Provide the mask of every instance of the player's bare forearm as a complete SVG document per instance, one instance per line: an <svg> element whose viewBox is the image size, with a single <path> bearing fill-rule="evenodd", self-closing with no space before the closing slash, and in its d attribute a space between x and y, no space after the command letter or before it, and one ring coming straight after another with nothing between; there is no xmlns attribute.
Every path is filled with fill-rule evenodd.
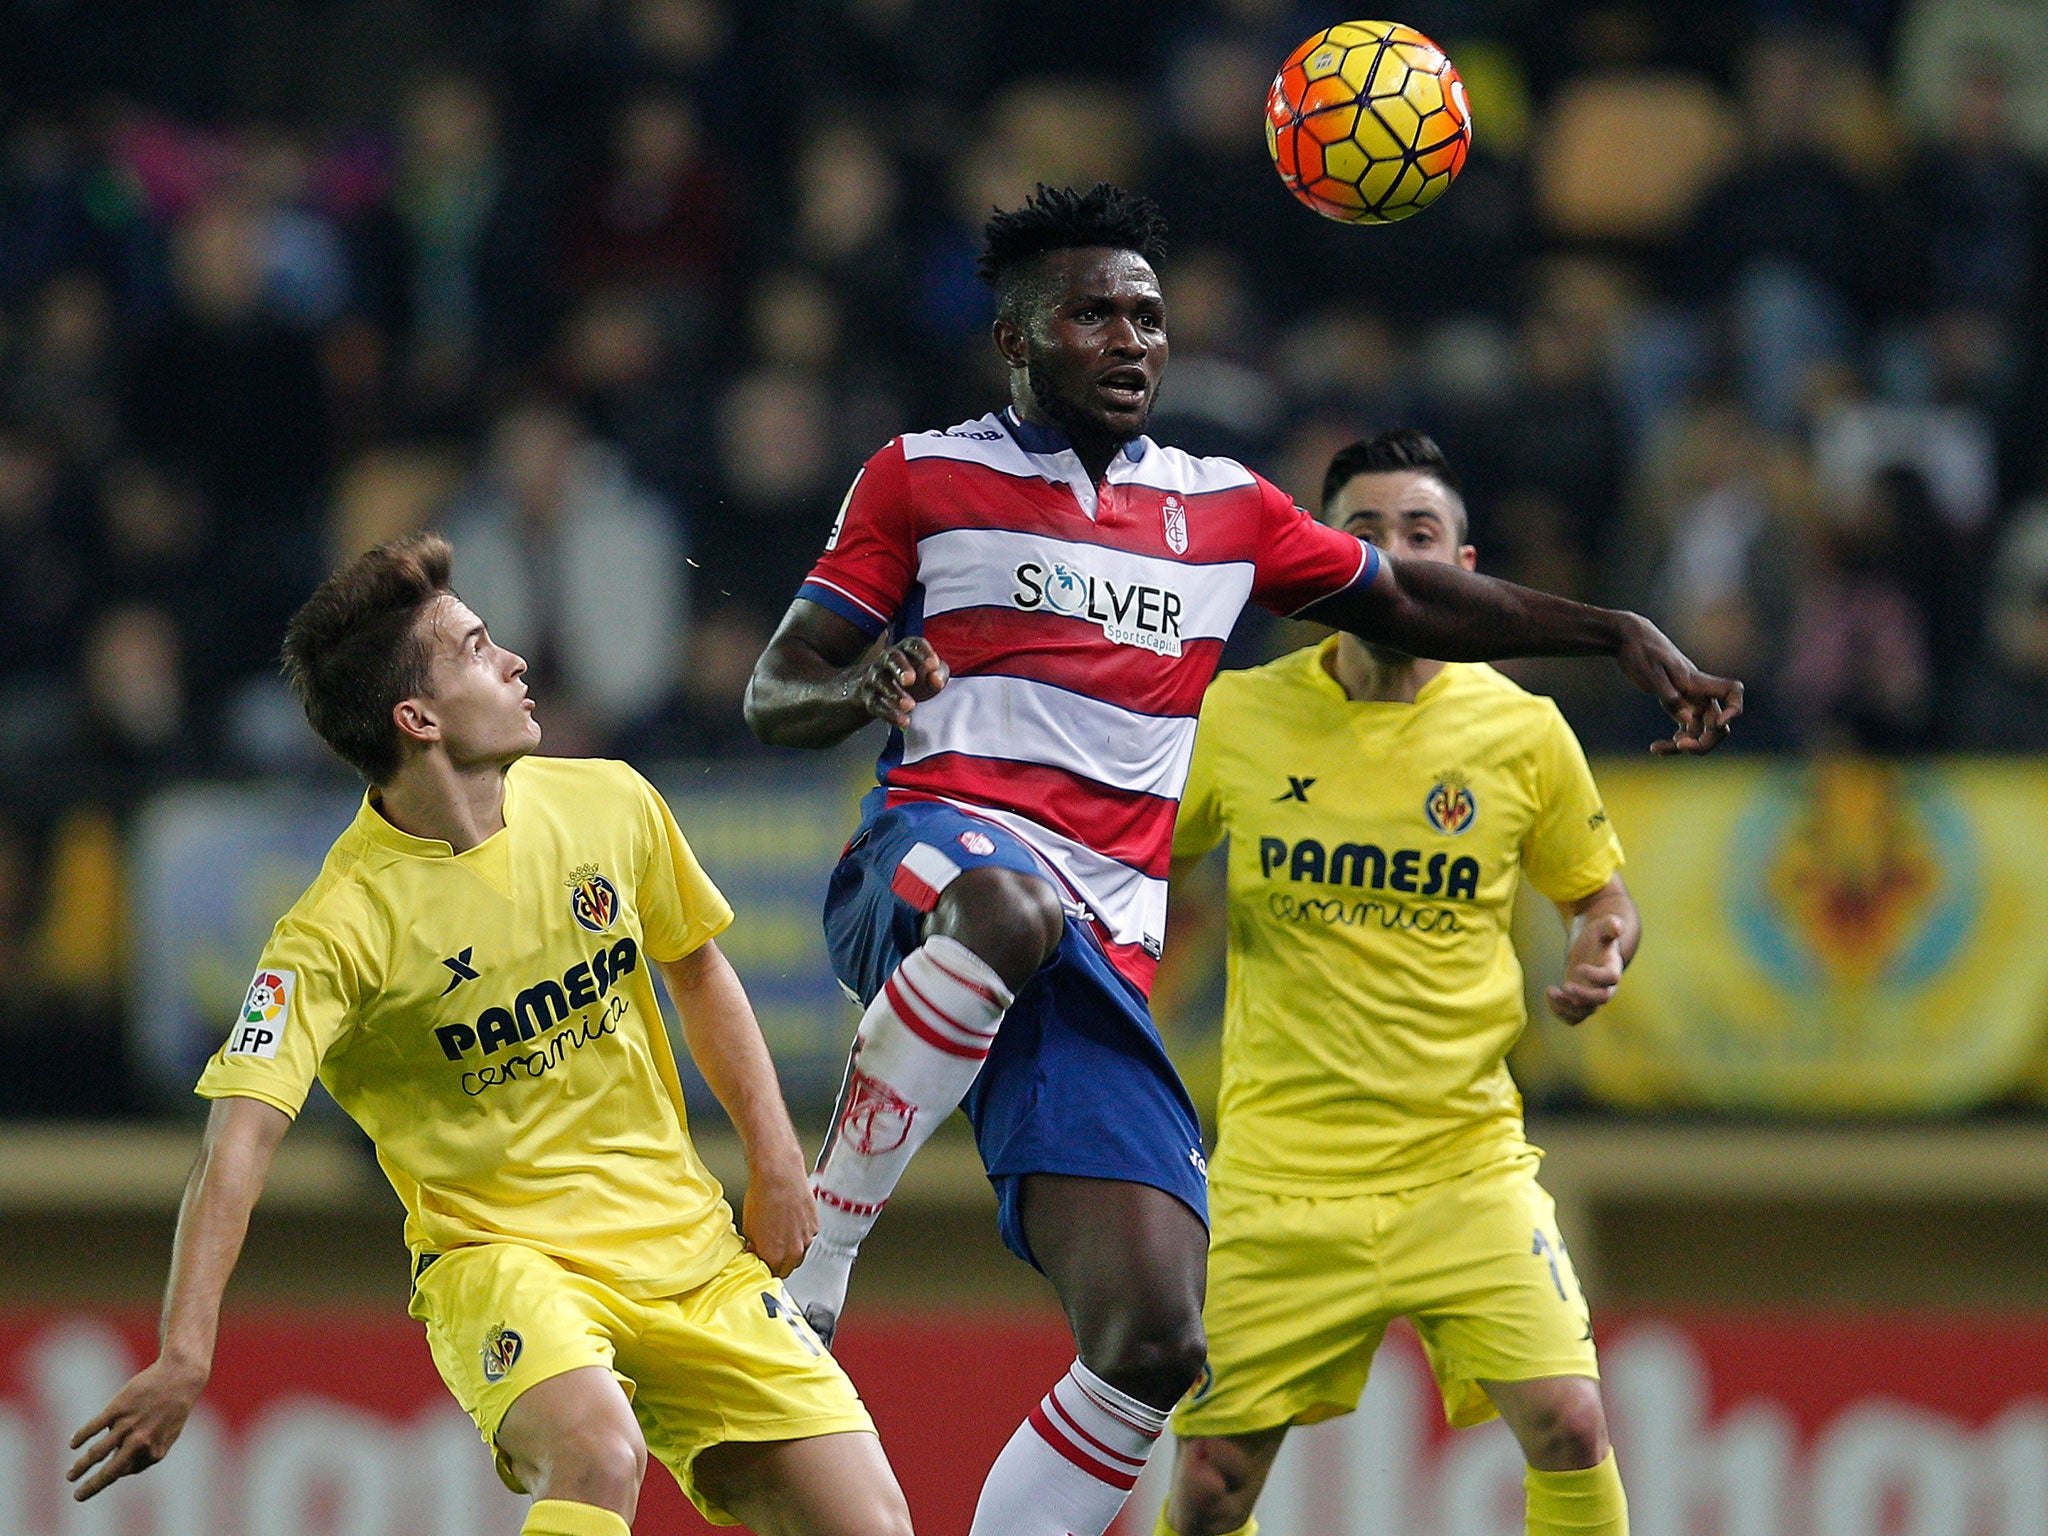
<svg viewBox="0 0 2048 1536"><path fill-rule="evenodd" d="M1303 615L1351 632L1368 641L1420 657L1449 661L1488 661L1523 656L1611 656L1637 687L1657 698L1679 727L1672 737L1652 750L1703 753L1719 743L1742 710L1742 683L1701 673L1656 626L1637 614L1586 605L1474 573L1443 562L1383 557L1375 580L1317 603Z"/></svg>
<svg viewBox="0 0 2048 1536"><path fill-rule="evenodd" d="M1597 892L1562 908L1571 942L1579 943L1589 927L1611 917L1618 926L1616 943L1624 967L1633 961L1643 933L1640 913L1621 877L1616 874Z"/></svg>
<svg viewBox="0 0 2048 1536"><path fill-rule="evenodd" d="M708 942L689 955L660 967L676 1007L689 1053L736 1128L746 1152L750 1176L741 1225L751 1246L776 1275L786 1275L801 1259L817 1227L803 1153L784 1100L769 1051L738 976L714 943Z"/></svg>
<svg viewBox="0 0 2048 1536"><path fill-rule="evenodd" d="M1527 656L1591 656L1619 654L1629 615L1556 597L1444 563L1383 557L1375 580L1327 598L1304 615L1352 632L1363 639L1417 656L1446 661L1488 661Z"/></svg>
<svg viewBox="0 0 2048 1536"><path fill-rule="evenodd" d="M691 954L660 966L681 1020L685 1042L696 1065L732 1121L753 1162L758 1153L773 1158L786 1154L801 1165L801 1149L786 1109L773 1063L740 979L715 942L707 942Z"/></svg>
<svg viewBox="0 0 2048 1536"><path fill-rule="evenodd" d="M273 1106L252 1098L229 1096L214 1101L201 1149L181 1203L161 1326L162 1354L210 1368L221 1300L246 1237L250 1216L262 1190L276 1150L292 1120Z"/></svg>
<svg viewBox="0 0 2048 1536"><path fill-rule="evenodd" d="M76 1431L70 1446L83 1452L66 1473L78 1500L89 1499L117 1479L151 1466L170 1450L210 1375L222 1298L246 1236L249 1219L290 1116L253 1098L227 1097L216 1101L181 1205L163 1311L158 1359L132 1379L99 1415Z"/></svg>
<svg viewBox="0 0 2048 1536"><path fill-rule="evenodd" d="M916 703L935 694L948 680L947 670L926 641L914 636L883 649L849 621L822 606L800 598L793 603L750 677L744 705L747 721L758 738L772 745L813 748L833 746L877 718L902 728Z"/></svg>
<svg viewBox="0 0 2048 1536"><path fill-rule="evenodd" d="M1559 904L1560 915L1567 923L1569 939L1565 973L1560 983L1545 990L1552 1013L1568 1024L1579 1024L1612 999L1640 943L1642 928L1639 911L1618 874L1597 891L1577 901Z"/></svg>

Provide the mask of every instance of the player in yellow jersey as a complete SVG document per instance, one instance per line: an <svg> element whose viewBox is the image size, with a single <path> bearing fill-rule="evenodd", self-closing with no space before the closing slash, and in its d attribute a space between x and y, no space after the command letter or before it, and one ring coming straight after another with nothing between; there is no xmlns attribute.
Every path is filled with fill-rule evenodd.
<svg viewBox="0 0 2048 1536"><path fill-rule="evenodd" d="M1205 701L1173 850L1183 862L1230 840L1228 980L1218 1141L1210 1172L1213 1226L1205 1316L1210 1368L1176 1413L1177 1467L1160 1531L1176 1536L1253 1532L1252 1509L1288 1428L1353 1410L1389 1319L1405 1315L1417 1325L1453 1426L1503 1416L1524 1449L1530 1536L1624 1536L1627 1509L1607 1437L1588 1313L1537 1173L1505 1054L1525 1025L1521 973L1508 938L1511 903L1521 875L1556 904L1572 930L1567 975L1548 997L1559 1017L1576 1024L1611 997L1639 937L1639 918L1618 874L1623 859L1580 747L1551 700L1530 695L1488 667L1417 660L1340 635L1261 668L1219 676ZM1330 465L1324 519L1404 559L1475 563L1452 470L1428 437L1404 430L1346 448Z"/></svg>
<svg viewBox="0 0 2048 1536"><path fill-rule="evenodd" d="M773 1536L909 1536L910 1516L864 1407L781 1289L816 1230L806 1167L746 993L712 939L732 918L659 796L625 764L532 758L539 736L519 659L451 591L449 546L426 534L371 551L328 579L291 622L285 668L316 730L371 783L354 823L334 844L316 881L276 926L231 1032L198 1083L214 1108L181 1211L158 1354L74 1440L78 1499L152 1464L170 1449L208 1378L222 1295L272 1155L316 1076L368 1134L406 1210L413 1304L443 1379L482 1432L508 1485L535 1496L523 1529L530 1536L624 1536L651 1451L709 1519ZM750 1165L743 1237L689 1139L681 1087L653 992L658 970L675 1002L690 1052L742 1135Z"/></svg>

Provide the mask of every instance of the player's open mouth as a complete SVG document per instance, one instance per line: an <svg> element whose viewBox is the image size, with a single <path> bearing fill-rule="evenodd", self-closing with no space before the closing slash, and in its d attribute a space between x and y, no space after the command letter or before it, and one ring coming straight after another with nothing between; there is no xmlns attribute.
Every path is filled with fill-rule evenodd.
<svg viewBox="0 0 2048 1536"><path fill-rule="evenodd" d="M1100 376L1097 381L1098 390L1116 406L1126 409L1134 409L1142 406L1147 396L1149 381L1140 369L1118 369Z"/></svg>

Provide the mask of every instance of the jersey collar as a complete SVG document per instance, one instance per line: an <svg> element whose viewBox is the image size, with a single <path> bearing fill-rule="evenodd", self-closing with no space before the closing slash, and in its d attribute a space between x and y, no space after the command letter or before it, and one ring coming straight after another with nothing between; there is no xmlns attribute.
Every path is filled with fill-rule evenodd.
<svg viewBox="0 0 2048 1536"><path fill-rule="evenodd" d="M1049 461L1042 471L1050 479L1068 484L1081 508L1092 520L1096 515L1098 492L1083 468L1067 434L1055 426L1024 421L1011 407L1004 407L997 418L1022 450L1034 458ZM1106 478L1114 480L1120 467L1139 463L1149 447L1149 439L1141 435L1124 444L1110 465Z"/></svg>
<svg viewBox="0 0 2048 1536"><path fill-rule="evenodd" d="M1333 634L1305 651L1311 683L1336 702L1352 708L1417 708L1431 702L1451 685L1451 679L1459 664L1447 662L1437 674L1422 685L1412 705L1383 700L1352 700L1326 662L1339 645L1341 636Z"/></svg>
<svg viewBox="0 0 2048 1536"><path fill-rule="evenodd" d="M376 804L374 788L366 791L355 822L371 842L390 851L413 857L437 859L465 858L496 845L506 836L513 821L517 778L516 772L507 773L503 810L505 826L470 849L459 855L445 840L417 837L404 831L391 822Z"/></svg>

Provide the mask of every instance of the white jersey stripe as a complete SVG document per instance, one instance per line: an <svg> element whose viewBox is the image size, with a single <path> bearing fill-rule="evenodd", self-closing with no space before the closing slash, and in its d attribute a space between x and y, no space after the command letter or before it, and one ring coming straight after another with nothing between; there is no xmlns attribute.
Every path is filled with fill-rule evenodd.
<svg viewBox="0 0 2048 1536"><path fill-rule="evenodd" d="M1102 922L1116 944L1158 946L1164 935L1168 888L1166 880L1156 879L1053 831L1024 816L973 802L946 800L962 810L1000 825L1031 847L1071 893L1079 891L1090 915Z"/></svg>
<svg viewBox="0 0 2048 1536"><path fill-rule="evenodd" d="M960 753L1058 768L1115 789L1177 800L1185 784L1197 723L1195 718L1144 715L1035 680L997 675L956 676L938 695L917 705L906 730L903 762L908 765L942 753Z"/></svg>
<svg viewBox="0 0 2048 1536"><path fill-rule="evenodd" d="M1106 477L1111 484L1129 484L1186 495L1198 495L1253 486L1256 482L1249 469L1228 458L1196 457L1176 448L1162 447L1148 438L1140 438L1141 451L1135 459L1126 454L1113 459Z"/></svg>
<svg viewBox="0 0 2048 1536"><path fill-rule="evenodd" d="M983 606L1018 608L1093 622L1088 618L1088 582L1094 578L1093 608L1099 613L1112 614L1118 604L1133 622L1159 623L1164 594L1172 594L1177 639L1227 638L1251 593L1255 568L1247 561L1203 565L1156 558L1100 545L1001 529L954 529L919 540L919 579L925 590L925 615ZM1071 571L1081 584L1051 589L1056 566Z"/></svg>

